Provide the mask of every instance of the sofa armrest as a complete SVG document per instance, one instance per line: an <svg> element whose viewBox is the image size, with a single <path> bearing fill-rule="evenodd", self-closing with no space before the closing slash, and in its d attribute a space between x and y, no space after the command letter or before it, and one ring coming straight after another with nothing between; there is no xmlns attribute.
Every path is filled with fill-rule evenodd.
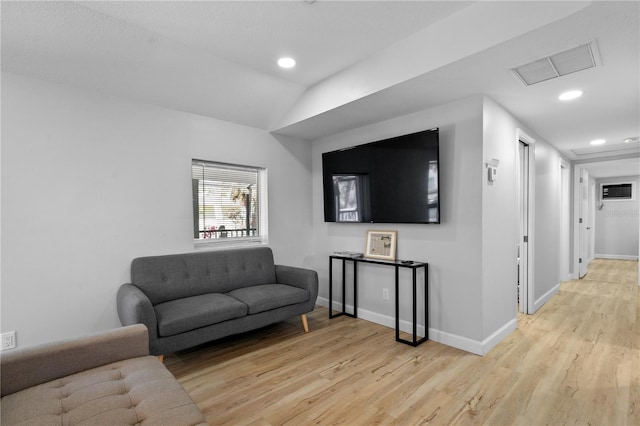
<svg viewBox="0 0 640 426"><path fill-rule="evenodd" d="M1 395L5 396L33 386L93 368L130 358L145 356L149 355L148 342L148 334L145 326L138 324L136 325L95 333L85 337L66 340L8 351L0 354L0 368L2 373L1 388Z"/></svg>
<svg viewBox="0 0 640 426"><path fill-rule="evenodd" d="M147 327L150 341L156 341L158 337L157 330L157 320L154 308L149 299L138 287L132 284L122 284L117 293L117 309L120 320L123 325L143 324Z"/></svg>
<svg viewBox="0 0 640 426"><path fill-rule="evenodd" d="M310 301L313 301L314 306L318 295L318 275L316 271L308 269L288 266L280 265L275 265L276 275L276 280L278 284L285 284L301 288L309 291L310 295Z"/></svg>

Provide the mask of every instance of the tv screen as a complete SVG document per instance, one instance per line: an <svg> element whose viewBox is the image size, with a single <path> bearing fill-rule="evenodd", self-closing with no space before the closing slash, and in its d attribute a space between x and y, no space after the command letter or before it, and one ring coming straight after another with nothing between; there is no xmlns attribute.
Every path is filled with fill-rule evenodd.
<svg viewBox="0 0 640 426"><path fill-rule="evenodd" d="M325 153L322 158L324 199L324 214L326 222L406 223L440 223L439 186L439 129L428 130Z"/></svg>

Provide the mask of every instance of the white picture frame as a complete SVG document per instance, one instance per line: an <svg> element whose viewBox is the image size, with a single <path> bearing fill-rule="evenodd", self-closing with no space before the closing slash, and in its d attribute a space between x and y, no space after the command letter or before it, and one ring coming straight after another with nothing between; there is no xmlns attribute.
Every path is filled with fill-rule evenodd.
<svg viewBox="0 0 640 426"><path fill-rule="evenodd" d="M397 231L393 230L367 230L366 235L366 244L364 256L369 258L393 261L396 261L397 243Z"/></svg>

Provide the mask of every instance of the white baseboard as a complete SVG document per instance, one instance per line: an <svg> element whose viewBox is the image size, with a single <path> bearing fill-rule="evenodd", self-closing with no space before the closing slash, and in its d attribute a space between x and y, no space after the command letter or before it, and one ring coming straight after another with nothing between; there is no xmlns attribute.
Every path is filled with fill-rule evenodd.
<svg viewBox="0 0 640 426"><path fill-rule="evenodd" d="M328 298L323 298L325 297L318 296L317 299L316 304L327 308L329 307Z"/></svg>
<svg viewBox="0 0 640 426"><path fill-rule="evenodd" d="M615 255L601 254L597 254L596 253L595 258L605 259L626 260L638 260L638 256L628 255Z"/></svg>
<svg viewBox="0 0 640 426"><path fill-rule="evenodd" d="M556 285L546 293L536 300L535 299L534 306L534 313L556 294L557 294L560 289L560 285L559 283Z"/></svg>
<svg viewBox="0 0 640 426"><path fill-rule="evenodd" d="M429 328L429 339L433 341L478 355L485 355L509 334L517 328L517 319L514 318L482 342L432 328ZM395 329L395 318L359 308L358 311L358 318ZM409 321L400 320L400 331L405 332L412 333L412 325ZM328 308L328 298L318 297L317 304ZM419 337L424 336L424 325L417 324L417 333ZM353 312L353 306L346 305L347 312Z"/></svg>
<svg viewBox="0 0 640 426"><path fill-rule="evenodd" d="M358 318L362 319L394 329L395 331L395 317L392 317L360 308L358 308ZM402 320L400 322L400 331L405 332L412 333L412 323L408 321ZM317 304L328 308L328 298L317 297ZM418 324L417 329L417 333L418 337L424 337L424 325ZM353 305L346 305L347 312L353 312ZM334 308L338 306L337 303L334 303ZM341 302L339 306L341 307Z"/></svg>
<svg viewBox="0 0 640 426"><path fill-rule="evenodd" d="M482 355L485 355L505 338L512 332L517 329L517 318L514 318L496 331L490 336L482 342Z"/></svg>
<svg viewBox="0 0 640 426"><path fill-rule="evenodd" d="M439 330L430 328L430 333L429 335L430 339L439 343L478 355L484 355L484 352L482 342Z"/></svg>

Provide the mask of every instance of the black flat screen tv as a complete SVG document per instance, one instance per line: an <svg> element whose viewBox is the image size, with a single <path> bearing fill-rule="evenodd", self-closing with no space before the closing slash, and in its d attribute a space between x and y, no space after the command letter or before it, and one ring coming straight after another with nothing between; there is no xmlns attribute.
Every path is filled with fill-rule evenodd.
<svg viewBox="0 0 640 426"><path fill-rule="evenodd" d="M324 208L325 222L404 223L419 223L436 224L440 223L439 171L439 129L435 128L428 130L325 153L322 158L323 176Z"/></svg>

